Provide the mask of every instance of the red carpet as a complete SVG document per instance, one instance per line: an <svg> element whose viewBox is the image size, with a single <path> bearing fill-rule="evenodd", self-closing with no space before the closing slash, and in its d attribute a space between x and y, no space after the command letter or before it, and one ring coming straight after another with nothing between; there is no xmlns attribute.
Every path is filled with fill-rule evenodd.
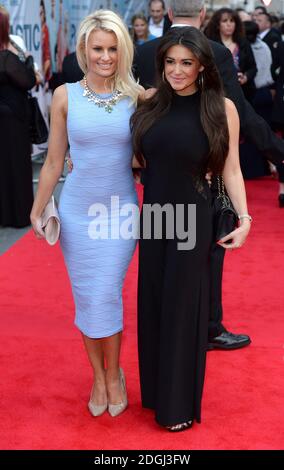
<svg viewBox="0 0 284 470"><path fill-rule="evenodd" d="M130 406L124 414L114 419L107 414L94 419L86 408L92 381L92 377L79 332L73 325L73 307L70 288L59 246L52 248L36 240L31 231L0 258L0 284L1 346L0 449L254 449L283 449L284 435L284 321L283 316L284 294L284 210L277 207L277 183L271 179L247 182L249 207L254 219L252 232L246 245L240 250L227 254L224 283L224 299L225 325L234 332L243 332L252 335L252 345L242 350L227 352L212 351L208 354L207 371L203 404L203 423L184 433L171 434L156 425L151 411L142 409L140 403L136 346L136 291L137 255L133 260L128 274L124 292L125 314L125 328L122 355L122 363L126 373Z"/></svg>

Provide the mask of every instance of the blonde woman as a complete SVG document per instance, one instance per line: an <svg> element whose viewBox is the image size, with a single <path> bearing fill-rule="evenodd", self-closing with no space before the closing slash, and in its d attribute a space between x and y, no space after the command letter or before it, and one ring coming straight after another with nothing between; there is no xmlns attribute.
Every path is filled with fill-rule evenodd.
<svg viewBox="0 0 284 470"><path fill-rule="evenodd" d="M85 18L79 28L76 52L79 64L85 76L82 81L61 86L54 93L51 116L51 131L47 158L41 172L39 186L31 216L34 230L39 239L44 236L41 226L41 215L62 172L67 147L69 142L74 168L67 178L61 195L59 209L62 229L60 241L72 287L76 310L75 323L81 332L87 353L94 373L94 381L88 406L92 415L99 416L108 409L111 416L119 415L128 405L123 371L119 366L120 347L123 324L122 289L124 278L136 244L135 238L124 239L118 234L123 218L118 219L118 213L114 211L112 196L119 197L119 206L137 203L131 166L132 150L129 120L134 110L138 97L144 91L135 81L132 75L133 44L126 28L119 16L111 11L99 10ZM96 225L97 210L101 211L100 223ZM97 236L96 229L102 229L104 235ZM110 233L114 228L115 236Z"/></svg>

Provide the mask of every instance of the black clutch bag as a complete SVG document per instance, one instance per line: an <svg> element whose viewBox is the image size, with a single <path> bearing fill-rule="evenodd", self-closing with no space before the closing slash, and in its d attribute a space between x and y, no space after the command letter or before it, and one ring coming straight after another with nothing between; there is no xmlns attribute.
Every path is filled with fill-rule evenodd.
<svg viewBox="0 0 284 470"><path fill-rule="evenodd" d="M214 208L214 220L213 224L214 228L214 233L215 241L218 241L231 232L237 227L238 217L236 212L228 195L226 194L225 189L223 178L222 176L217 176L218 193L213 202Z"/></svg>
<svg viewBox="0 0 284 470"><path fill-rule="evenodd" d="M28 102L29 110L28 108L29 116L29 123L30 135L31 143L36 144L41 144L47 141L48 137L48 129L40 109L37 98L32 96L31 94L28 94Z"/></svg>

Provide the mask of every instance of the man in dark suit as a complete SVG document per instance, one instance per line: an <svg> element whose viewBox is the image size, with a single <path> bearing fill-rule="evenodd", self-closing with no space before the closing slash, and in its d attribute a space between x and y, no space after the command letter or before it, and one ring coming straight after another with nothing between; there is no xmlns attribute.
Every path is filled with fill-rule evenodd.
<svg viewBox="0 0 284 470"><path fill-rule="evenodd" d="M164 0L150 0L149 5L149 12L150 14L148 22L149 32L156 37L160 37L170 28L171 24L167 13L165 16L165 5Z"/></svg>
<svg viewBox="0 0 284 470"><path fill-rule="evenodd" d="M272 28L272 24L270 16L268 13L259 13L255 20L259 28L259 37L269 46L272 56L272 61L271 70L272 76L276 81L277 75L276 71L279 66L280 55L279 54L279 46L281 42L281 33L274 28Z"/></svg>
<svg viewBox="0 0 284 470"><path fill-rule="evenodd" d="M284 158L284 142L273 134L265 121L255 113L253 109L245 99L241 88L238 82L236 72L230 51L220 44L210 41L217 67L222 78L226 96L234 102L238 110L242 132L247 139L254 143L259 150L266 154L268 158L276 164L282 162ZM208 349L238 349L251 343L248 335L238 335L227 331L222 323L223 312L222 307L222 278L225 250L214 242L211 252L211 307L209 323ZM169 17L172 22L172 27L185 26L193 26L199 29L202 23L206 13L203 0L171 0L169 11ZM155 86L155 56L160 39L156 39L148 42L137 48L134 64L134 73L139 78L141 85L147 88ZM212 189L214 194L214 183Z"/></svg>

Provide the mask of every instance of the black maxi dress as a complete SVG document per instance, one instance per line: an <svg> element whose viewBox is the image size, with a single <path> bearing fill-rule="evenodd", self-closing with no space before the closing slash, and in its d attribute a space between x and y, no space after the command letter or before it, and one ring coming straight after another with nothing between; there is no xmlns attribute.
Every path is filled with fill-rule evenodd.
<svg viewBox="0 0 284 470"><path fill-rule="evenodd" d="M32 61L28 61L28 64L21 62L17 55L7 50L2 50L0 54L0 164L0 226L24 227L30 224L30 212L32 207L33 201L32 164L31 159L31 146L29 133L27 91L31 89L35 84L36 80L32 65Z"/></svg>
<svg viewBox="0 0 284 470"><path fill-rule="evenodd" d="M188 96L174 95L169 112L157 121L145 134L142 141L142 149L146 163L143 208L141 214L141 234L139 254L138 307L138 340L142 407L154 409L157 422L162 425L173 425L193 419L200 423L201 417L201 402L204 379L208 330L209 308L209 256L212 237L212 218L211 193L205 178L209 145L200 120L200 91ZM196 205L196 246L190 250L178 250L178 236L167 240L166 231L166 222L163 218L162 239L153 239L153 225L150 239L143 235L143 220L145 220L145 204L156 204L184 205L185 226L190 229L191 223L187 207L188 203Z"/></svg>

